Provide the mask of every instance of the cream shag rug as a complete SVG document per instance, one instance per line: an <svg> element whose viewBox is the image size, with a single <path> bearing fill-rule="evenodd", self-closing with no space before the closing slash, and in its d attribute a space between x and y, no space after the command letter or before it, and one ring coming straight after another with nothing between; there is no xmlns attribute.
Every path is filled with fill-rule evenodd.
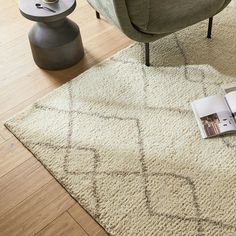
<svg viewBox="0 0 236 236"><path fill-rule="evenodd" d="M220 84L236 81L236 16L235 1L227 9L214 18L213 40L206 39L207 21L203 22L153 43L151 47L151 67L146 67L142 64L143 48L139 43L124 50L110 59L94 67L40 100L24 111L7 121L6 125L65 188L106 230L110 235L127 236L205 235L222 236L236 235L236 135L227 136L204 140L200 136L196 121L190 107L190 102L195 99L220 92Z"/></svg>

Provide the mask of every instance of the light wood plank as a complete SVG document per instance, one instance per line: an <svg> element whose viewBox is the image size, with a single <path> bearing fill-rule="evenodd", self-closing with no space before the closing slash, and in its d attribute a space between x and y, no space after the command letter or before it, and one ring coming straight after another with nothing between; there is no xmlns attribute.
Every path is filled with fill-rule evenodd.
<svg viewBox="0 0 236 236"><path fill-rule="evenodd" d="M95 232L94 236L107 236L108 235L103 229L101 230L99 230L96 234Z"/></svg>
<svg viewBox="0 0 236 236"><path fill-rule="evenodd" d="M69 214L76 220L90 236L98 236L96 235L103 236L107 236L107 234L103 228L84 210L79 204L75 204L68 210Z"/></svg>
<svg viewBox="0 0 236 236"><path fill-rule="evenodd" d="M0 145L0 178L4 175L18 166L30 158L33 155L15 138L11 138L10 140L6 141Z"/></svg>
<svg viewBox="0 0 236 236"><path fill-rule="evenodd" d="M49 182L53 178L39 162L33 157L31 158L20 165L16 168L9 172L7 174L0 178L0 216L2 215L14 207L26 198L33 194L36 191Z"/></svg>
<svg viewBox="0 0 236 236"><path fill-rule="evenodd" d="M0 120L0 133L1 137L5 140L3 141L6 141L14 136L12 134L4 125L4 122L1 122Z"/></svg>
<svg viewBox="0 0 236 236"><path fill-rule="evenodd" d="M0 144L2 144L5 140L2 136L0 132ZM1 147L0 149L1 151Z"/></svg>
<svg viewBox="0 0 236 236"><path fill-rule="evenodd" d="M66 212L60 216L51 223L45 228L41 231L34 236L53 236L51 235L60 236L88 236L88 235L74 219Z"/></svg>
<svg viewBox="0 0 236 236"><path fill-rule="evenodd" d="M8 236L12 235L16 236L29 235L34 235L40 231L64 212L75 203L74 201L58 183L54 179L37 191L31 196L22 202L13 209L0 217L0 236Z"/></svg>
<svg viewBox="0 0 236 236"><path fill-rule="evenodd" d="M6 120L7 120L17 113L21 111L26 108L26 107L31 105L40 98L47 94L53 90L56 89L52 86L50 87L49 87L44 90L43 90L31 97L19 104L15 106L11 109L7 110L7 111L0 115L0 124L3 126Z"/></svg>
<svg viewBox="0 0 236 236"><path fill-rule="evenodd" d="M5 1L1 3L1 6L0 11L5 11L7 7L8 8L16 5L16 0L7 0L9 1Z"/></svg>

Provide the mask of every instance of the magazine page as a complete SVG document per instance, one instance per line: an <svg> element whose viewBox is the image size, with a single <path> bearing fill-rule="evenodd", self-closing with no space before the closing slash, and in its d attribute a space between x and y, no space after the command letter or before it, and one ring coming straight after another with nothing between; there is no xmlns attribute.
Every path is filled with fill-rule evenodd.
<svg viewBox="0 0 236 236"><path fill-rule="evenodd" d="M224 97L220 95L216 95L214 96L206 97L195 101L192 103L192 107L202 134L203 138L206 138L214 136L221 134L225 132L234 131L236 131L236 124L234 120L231 112Z"/></svg>
<svg viewBox="0 0 236 236"><path fill-rule="evenodd" d="M236 81L231 83L225 84L224 84L221 86L223 90L225 93L226 94L231 92L236 91Z"/></svg>
<svg viewBox="0 0 236 236"><path fill-rule="evenodd" d="M225 84L224 84L221 86L224 91L226 95L225 94L225 98L228 104L235 119L236 121L236 81L231 83Z"/></svg>
<svg viewBox="0 0 236 236"><path fill-rule="evenodd" d="M230 92L225 95L225 98L231 111L233 115L235 120L236 120L236 91L232 91L234 92Z"/></svg>

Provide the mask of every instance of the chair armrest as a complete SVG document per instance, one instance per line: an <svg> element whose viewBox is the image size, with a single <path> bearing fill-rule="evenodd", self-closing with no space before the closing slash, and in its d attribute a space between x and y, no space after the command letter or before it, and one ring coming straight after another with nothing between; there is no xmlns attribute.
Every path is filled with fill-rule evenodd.
<svg viewBox="0 0 236 236"><path fill-rule="evenodd" d="M120 28L119 19L118 21L115 9L114 1L112 0L87 0L90 5L98 12L103 16L111 23L115 25Z"/></svg>
<svg viewBox="0 0 236 236"><path fill-rule="evenodd" d="M120 28L123 33L130 38L136 41L143 42L150 42L155 40L156 36L138 31L133 25L130 20L125 0L87 0L92 7L102 15L110 22Z"/></svg>

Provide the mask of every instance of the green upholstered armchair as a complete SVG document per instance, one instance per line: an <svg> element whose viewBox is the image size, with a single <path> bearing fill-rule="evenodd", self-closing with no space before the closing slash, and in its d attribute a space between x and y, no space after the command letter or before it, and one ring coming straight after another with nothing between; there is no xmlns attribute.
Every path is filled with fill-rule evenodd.
<svg viewBox="0 0 236 236"><path fill-rule="evenodd" d="M104 16L109 21L121 29L121 31L130 38L136 41L145 43L145 61L147 66L149 66L149 43L184 28L209 18L208 32L207 37L210 38L212 26L213 16L225 8L231 0L87 0L96 11L97 18L100 18L100 14Z"/></svg>

